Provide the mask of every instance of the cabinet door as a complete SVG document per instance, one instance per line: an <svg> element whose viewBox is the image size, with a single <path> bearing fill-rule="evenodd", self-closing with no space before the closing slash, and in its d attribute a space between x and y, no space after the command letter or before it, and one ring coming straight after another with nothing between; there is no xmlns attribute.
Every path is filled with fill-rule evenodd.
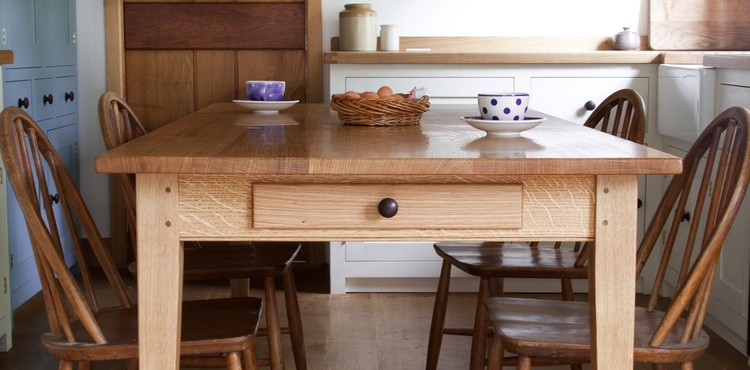
<svg viewBox="0 0 750 370"><path fill-rule="evenodd" d="M51 66L62 66L75 65L76 61L75 37L75 0L36 0L37 6L37 28L40 35L39 40L43 50L43 65L48 67Z"/></svg>
<svg viewBox="0 0 750 370"><path fill-rule="evenodd" d="M39 39L37 26L37 5L35 0L1 0L3 9L0 18L2 29L5 35L5 41L1 48L14 51L14 63L3 67L7 69L35 67L40 67L42 51L38 46Z"/></svg>

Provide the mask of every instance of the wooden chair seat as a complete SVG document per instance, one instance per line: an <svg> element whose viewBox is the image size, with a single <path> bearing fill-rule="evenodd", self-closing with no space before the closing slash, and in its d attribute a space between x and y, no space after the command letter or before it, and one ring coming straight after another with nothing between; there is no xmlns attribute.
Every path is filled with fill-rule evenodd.
<svg viewBox="0 0 750 370"><path fill-rule="evenodd" d="M652 363L655 369L665 369L666 363L679 363L682 370L693 369L693 362L708 349L709 338L702 328L723 244L738 213L750 181L750 110L734 106L723 112L710 123L685 156L682 174L673 176L660 201L638 248L635 264L637 278L652 255L658 264L647 308L635 307L633 361ZM540 364L551 360L579 364L591 361L590 322L589 303L498 297L486 299L485 306L494 330L488 366L492 370L502 369L505 351L518 355L517 370L529 370L533 362ZM675 293L666 311L656 310L657 300L664 290ZM682 218L686 214L692 215L689 221ZM618 333L603 333L610 336Z"/></svg>
<svg viewBox="0 0 750 370"><path fill-rule="evenodd" d="M435 251L444 259L437 292L430 333L427 357L427 370L436 370L443 334L472 335L472 344L470 366L471 370L483 369L485 362L485 352L487 337L490 333L487 315L483 302L492 294L503 294L503 278L560 278L562 297L565 301L574 299L571 279L585 279L589 276L586 261L591 243L575 243L575 248L562 247L562 243L556 243L552 246L536 243L525 245L510 243L443 243L435 243ZM583 125L638 143L643 143L646 125L645 105L639 94L633 90L625 89L615 92L606 98L592 113ZM455 266L468 274L480 277L480 284L474 326L470 331L464 328L445 328L445 319L451 267ZM490 288L490 277L493 279L493 293Z"/></svg>
<svg viewBox="0 0 750 370"><path fill-rule="evenodd" d="M579 253L571 249L557 248L553 245L543 244L532 245L512 243L486 242L484 243L438 243L434 245L435 252L452 265L473 276L500 278L504 277L555 278L559 279L565 277L576 279L585 279L588 275L587 262L576 267L576 262L579 257Z"/></svg>
<svg viewBox="0 0 750 370"><path fill-rule="evenodd" d="M590 332L590 317L589 304L585 302L555 301L550 300L503 297L488 298L485 303L490 314L490 318L500 336L507 338L504 342L504 349L514 353L522 353L531 357L550 358L564 358L564 362L590 362L591 353ZM635 331L634 362L651 362L655 358L665 363L674 363L694 361L708 348L709 342L708 334L702 330L696 339L687 344L680 344L680 338L687 325L685 318L679 318L669 333L665 342L670 344L655 349L649 344L651 337L664 318L665 313L660 311L649 311L642 307L635 307ZM653 356L653 352L658 352L658 356Z"/></svg>
<svg viewBox="0 0 750 370"><path fill-rule="evenodd" d="M262 300L258 298L232 298L224 299L185 301L182 308L182 322L180 352L182 356L199 355L209 353L239 352L248 347L252 347L262 307ZM93 316L102 328L102 332L107 339L107 343L97 344L90 337L83 323L79 320L71 320L72 332L77 341L72 343L51 333L43 333L42 344L53 356L71 361L89 361L95 358L113 360L138 358L137 305L130 308L103 309Z"/></svg>

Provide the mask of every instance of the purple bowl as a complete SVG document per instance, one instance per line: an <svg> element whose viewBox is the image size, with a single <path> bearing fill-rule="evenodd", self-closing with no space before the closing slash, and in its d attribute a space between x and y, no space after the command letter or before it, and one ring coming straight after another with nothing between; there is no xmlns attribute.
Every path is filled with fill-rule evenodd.
<svg viewBox="0 0 750 370"><path fill-rule="evenodd" d="M284 99L285 85L285 81L246 81L246 87L248 100L255 101L280 101Z"/></svg>

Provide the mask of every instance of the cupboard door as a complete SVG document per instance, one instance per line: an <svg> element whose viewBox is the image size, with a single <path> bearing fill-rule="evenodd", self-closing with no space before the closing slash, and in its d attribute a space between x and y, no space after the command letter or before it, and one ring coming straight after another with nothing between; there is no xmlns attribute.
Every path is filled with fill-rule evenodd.
<svg viewBox="0 0 750 370"><path fill-rule="evenodd" d="M0 15L0 20L6 39L1 48L14 51L14 63L2 67L8 69L35 67L41 67L41 59L42 51L38 46L37 9L38 7L35 0L2 0L3 11Z"/></svg>
<svg viewBox="0 0 750 370"><path fill-rule="evenodd" d="M75 0L36 0L37 6L37 28L40 35L39 39L43 52L43 65L46 67L57 66L66 66L75 65L77 60L75 45Z"/></svg>

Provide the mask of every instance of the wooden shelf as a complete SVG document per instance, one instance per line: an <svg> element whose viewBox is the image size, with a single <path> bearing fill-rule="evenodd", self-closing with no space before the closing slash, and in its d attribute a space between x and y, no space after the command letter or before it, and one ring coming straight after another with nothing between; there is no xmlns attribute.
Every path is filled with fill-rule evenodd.
<svg viewBox="0 0 750 370"><path fill-rule="evenodd" d="M619 51L555 52L409 52L405 51L393 52L368 52L332 51L325 53L325 62L332 64L641 64L662 63L662 53L657 51Z"/></svg>

